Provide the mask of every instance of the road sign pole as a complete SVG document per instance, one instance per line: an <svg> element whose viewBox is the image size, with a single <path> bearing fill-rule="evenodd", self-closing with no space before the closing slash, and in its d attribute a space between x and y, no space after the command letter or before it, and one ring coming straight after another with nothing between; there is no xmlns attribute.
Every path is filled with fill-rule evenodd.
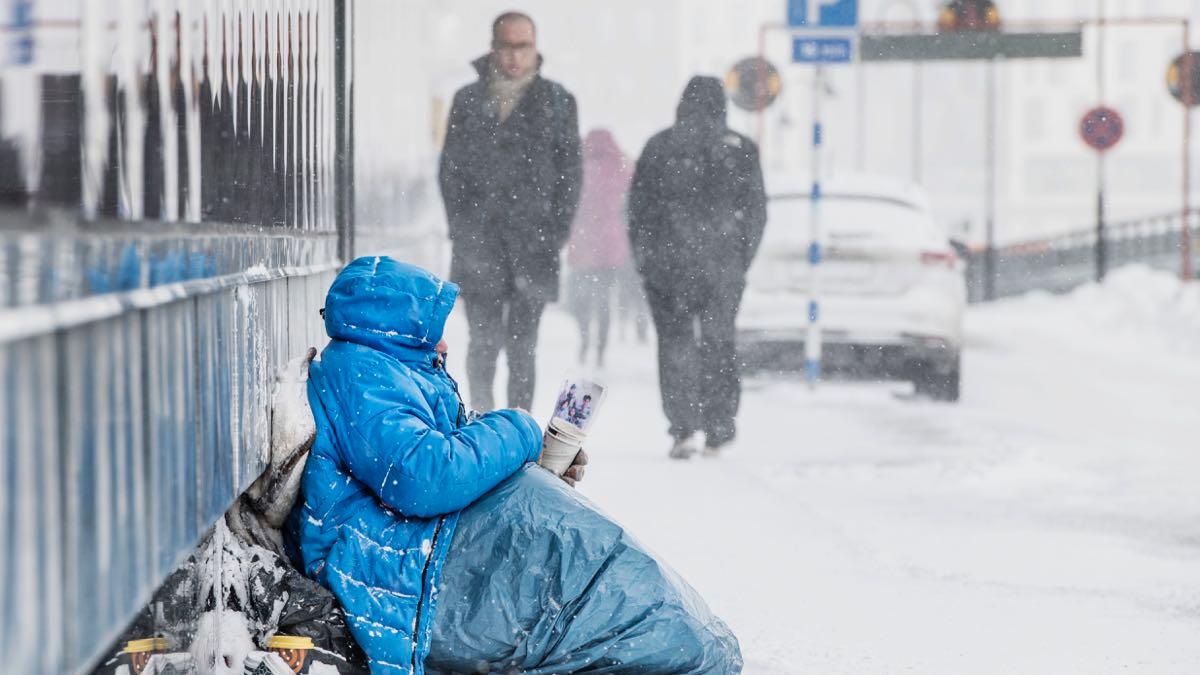
<svg viewBox="0 0 1200 675"><path fill-rule="evenodd" d="M1183 19L1183 54L1184 66L1181 73L1182 94L1184 103L1183 120L1183 176L1181 234L1181 242L1182 255L1181 276L1184 281L1192 280L1194 274L1193 263L1193 256L1190 226L1191 214L1190 200L1191 178L1191 99L1197 93L1192 91L1193 83L1193 70L1196 66L1196 59L1189 57L1190 29L1190 20Z"/></svg>
<svg viewBox="0 0 1200 675"><path fill-rule="evenodd" d="M825 85L825 65L833 63L849 63L854 61L857 41L858 9L857 0L787 0L788 25L808 34L793 36L792 59L794 63L814 64L812 103L812 189L810 202L809 289L808 321L805 343L805 379L810 389L814 389L821 377L822 346L821 315L821 274L823 235L821 218L822 204L822 155L824 136L821 102Z"/></svg>
<svg viewBox="0 0 1200 675"><path fill-rule="evenodd" d="M1107 269L1107 250L1105 232L1105 150L1097 151L1097 219L1095 253L1096 279L1097 283L1104 281ZM1105 0L1099 0L1098 7L1099 19L1097 23L1097 89L1099 104L1104 107L1107 103L1105 81L1106 44L1105 17Z"/></svg>
<svg viewBox="0 0 1200 675"><path fill-rule="evenodd" d="M997 270L995 221L996 217L996 116L995 105L996 101L995 60L989 59L986 66L985 137L986 156L985 179L985 246L984 269L984 299L990 301L995 299Z"/></svg>
<svg viewBox="0 0 1200 675"><path fill-rule="evenodd" d="M762 154L764 146L763 140L764 132L764 114L765 106L761 105L756 107L756 117L755 142ZM766 35L768 24L760 26L758 38L758 58L760 64L765 64L766 60ZM765 72L759 74L765 77Z"/></svg>
<svg viewBox="0 0 1200 675"><path fill-rule="evenodd" d="M1102 282L1106 276L1107 268L1107 246L1105 228L1105 153L1099 152L1097 159L1097 218L1095 251L1096 273L1096 282Z"/></svg>
<svg viewBox="0 0 1200 675"><path fill-rule="evenodd" d="M822 232L820 219L821 205L821 154L823 139L821 108L824 68L821 64L816 64L813 80L812 189L810 203L811 210L809 259L810 269L810 293L808 327L805 343L805 371L806 381L810 389L815 388L821 376L822 339L820 320L820 267L822 259Z"/></svg>
<svg viewBox="0 0 1200 675"><path fill-rule="evenodd" d="M1097 211L1094 253L1095 265L1095 278L1097 282L1104 281L1108 267L1108 253L1105 218L1106 164L1105 154L1118 143L1123 135L1124 123L1120 114L1115 110L1102 105L1087 111L1080 123L1081 139L1097 153L1096 164L1096 188L1097 192L1096 205Z"/></svg>

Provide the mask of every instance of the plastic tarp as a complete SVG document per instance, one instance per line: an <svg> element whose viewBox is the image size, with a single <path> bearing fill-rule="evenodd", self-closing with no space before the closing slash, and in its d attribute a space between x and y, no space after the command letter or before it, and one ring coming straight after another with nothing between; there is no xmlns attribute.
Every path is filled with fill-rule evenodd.
<svg viewBox="0 0 1200 675"><path fill-rule="evenodd" d="M589 501L546 470L530 464L462 512L439 583L431 649L425 661L426 673L520 672L525 673L738 673L743 664L736 637L685 581Z"/></svg>

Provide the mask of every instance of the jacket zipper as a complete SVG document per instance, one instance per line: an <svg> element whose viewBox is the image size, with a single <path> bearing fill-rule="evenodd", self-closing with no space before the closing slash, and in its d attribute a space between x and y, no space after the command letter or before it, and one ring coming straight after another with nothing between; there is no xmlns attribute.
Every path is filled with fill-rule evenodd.
<svg viewBox="0 0 1200 675"><path fill-rule="evenodd" d="M421 635L423 628L421 622L424 602L430 567L434 558L439 535L445 521L445 516L438 519L430 544L430 551L424 565L422 573L422 591L419 597L414 625L412 664L413 672L416 672L417 658L422 639ZM445 361L440 355L434 358L433 363L435 370L439 370L451 383L458 405L456 425L460 426L465 423L465 405L462 400L457 381L451 376L446 368ZM430 595L434 592L431 588Z"/></svg>
<svg viewBox="0 0 1200 675"><path fill-rule="evenodd" d="M422 591L418 599L418 604L416 610L416 619L414 626L412 661L413 673L417 672L416 664L422 638L423 627L421 621L426 588L428 583L428 576L430 567L435 555L438 538L446 517L442 517L438 520L431 540L430 551L424 565L422 576ZM430 589L429 594L433 595L433 589Z"/></svg>
<svg viewBox="0 0 1200 675"><path fill-rule="evenodd" d="M462 426L468 421L466 411L466 407L461 395L458 383L450 374L446 365L445 359L439 355L434 358L433 364L436 370L440 370L443 375L447 378L451 385L457 402L457 416L455 422L456 426Z"/></svg>

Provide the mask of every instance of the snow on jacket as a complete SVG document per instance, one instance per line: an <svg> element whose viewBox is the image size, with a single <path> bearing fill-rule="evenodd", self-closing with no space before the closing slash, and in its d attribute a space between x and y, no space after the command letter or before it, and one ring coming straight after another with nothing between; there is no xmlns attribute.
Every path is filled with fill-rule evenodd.
<svg viewBox="0 0 1200 675"><path fill-rule="evenodd" d="M727 128L725 94L719 79L695 76L687 85L678 107L676 124L650 138L637 163L629 198L629 232L635 259L647 287L667 295L698 300L741 285L761 241L766 219L766 198L757 147L750 139Z"/></svg>
<svg viewBox="0 0 1200 675"><path fill-rule="evenodd" d="M584 164L583 185L579 208L576 214L568 247L568 263L572 269L581 271L620 269L630 262L630 249L625 219L625 202L632 176L632 172L611 133L601 128L588 133L583 146Z"/></svg>
<svg viewBox="0 0 1200 675"><path fill-rule="evenodd" d="M439 180L453 247L450 278L461 285L465 296L507 294L518 291L546 300L556 299L559 282L559 251L566 243L579 198L582 168L576 100L563 86L537 75L510 115L502 122L489 96L490 58L485 56L473 62L480 79L455 93L440 163Z"/></svg>
<svg viewBox="0 0 1200 675"><path fill-rule="evenodd" d="M440 364L435 350L459 289L421 269L383 256L353 260L336 278L325 301L325 325L331 341L310 369L309 395L318 433L304 473L301 498L288 523L306 573L331 590L343 605L351 631L370 660L373 673L422 673L435 611L439 575L460 511L540 454L541 441L539 426L528 414L513 410L494 411L466 424L455 384Z"/></svg>

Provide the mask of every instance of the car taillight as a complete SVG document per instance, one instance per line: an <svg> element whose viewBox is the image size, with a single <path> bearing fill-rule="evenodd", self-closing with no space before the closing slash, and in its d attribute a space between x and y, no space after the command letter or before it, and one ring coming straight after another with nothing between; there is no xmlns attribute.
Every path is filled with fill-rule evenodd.
<svg viewBox="0 0 1200 675"><path fill-rule="evenodd" d="M940 266L950 268L954 268L958 260L956 254L951 251L926 251L921 253L921 263L928 266Z"/></svg>

